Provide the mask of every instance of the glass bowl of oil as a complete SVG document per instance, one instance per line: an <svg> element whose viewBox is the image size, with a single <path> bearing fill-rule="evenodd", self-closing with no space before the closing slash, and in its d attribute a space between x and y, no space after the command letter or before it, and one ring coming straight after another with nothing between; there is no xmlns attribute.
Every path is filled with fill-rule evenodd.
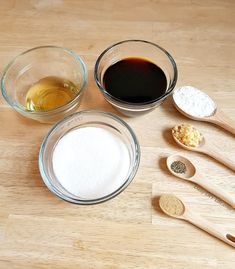
<svg viewBox="0 0 235 269"><path fill-rule="evenodd" d="M54 46L41 46L29 50L22 53L16 57L8 64L3 73L1 81L1 86L2 94L8 104L18 112L24 116L41 122L52 123L77 110L80 103L87 84L87 69L85 64L81 58L77 54L70 50L65 48Z"/></svg>

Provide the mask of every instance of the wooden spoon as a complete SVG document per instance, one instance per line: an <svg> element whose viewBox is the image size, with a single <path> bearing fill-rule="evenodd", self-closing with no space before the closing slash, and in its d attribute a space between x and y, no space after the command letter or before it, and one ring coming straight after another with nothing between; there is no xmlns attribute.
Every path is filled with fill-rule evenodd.
<svg viewBox="0 0 235 269"><path fill-rule="evenodd" d="M234 208L235 208L235 197L226 192L222 189L215 185L211 182L202 178L196 168L191 161L184 157L179 155L172 155L167 158L167 166L169 170L173 175L177 177L188 181L193 182L205 189L230 205ZM172 163L177 162L175 161L179 161L185 164L186 168L185 173L175 173L171 167Z"/></svg>
<svg viewBox="0 0 235 269"><path fill-rule="evenodd" d="M215 237L216 237L221 240L235 248L235 236L232 235L226 232L221 228L217 226L198 215L197 215L188 209L182 201L174 195L170 194L163 194L165 195L161 195L159 201L159 205L163 212L168 215L175 218L181 219L187 221L205 231Z"/></svg>
<svg viewBox="0 0 235 269"><path fill-rule="evenodd" d="M203 117L199 117L193 116L189 114L177 105L177 104L174 99L174 94L173 97L173 103L176 108L180 113L189 118L195 120L200 121L204 121L212 123L217 125L228 131L234 135L235 135L235 122L233 121L228 117L217 107L216 103L212 100L216 106L216 107L213 114L211 116Z"/></svg>
<svg viewBox="0 0 235 269"><path fill-rule="evenodd" d="M207 155L215 159L231 169L231 170L235 171L235 164L233 161L226 157L221 155L208 141L207 142L203 135L203 137L202 141L200 143L198 147L187 146L179 141L175 136L172 128L172 135L177 144L181 146L183 148L188 150L202 153Z"/></svg>

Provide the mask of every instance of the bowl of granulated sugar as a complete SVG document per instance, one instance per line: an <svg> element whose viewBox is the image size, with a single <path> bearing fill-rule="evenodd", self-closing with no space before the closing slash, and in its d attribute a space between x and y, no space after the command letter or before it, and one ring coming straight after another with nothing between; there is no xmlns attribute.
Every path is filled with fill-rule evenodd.
<svg viewBox="0 0 235 269"><path fill-rule="evenodd" d="M139 166L140 158L140 149L138 141L135 134L128 124L114 114L93 110L79 112L65 118L54 126L52 128L44 139L39 154L39 167L42 178L49 190L66 201L78 204L95 204L106 201L120 194L131 182L135 176Z"/></svg>

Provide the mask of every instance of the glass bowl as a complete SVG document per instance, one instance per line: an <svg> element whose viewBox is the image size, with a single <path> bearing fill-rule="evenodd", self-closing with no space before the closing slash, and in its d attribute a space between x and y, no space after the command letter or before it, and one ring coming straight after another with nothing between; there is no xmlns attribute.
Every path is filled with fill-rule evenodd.
<svg viewBox="0 0 235 269"><path fill-rule="evenodd" d="M37 47L24 52L16 57L8 64L3 73L1 81L1 86L2 94L8 104L18 112L24 116L42 122L54 122L68 114L70 114L75 111L80 103L83 94L87 84L87 69L82 59L72 51L65 48L53 46L40 46L42 47ZM39 111L30 110L26 108L26 95L29 89L34 83L43 78L53 76L65 79L71 81L79 90L77 94L67 103L54 109Z"/></svg>
<svg viewBox="0 0 235 269"><path fill-rule="evenodd" d="M69 116L57 123L49 132L42 143L39 155L39 167L42 178L49 190L59 197L66 201L77 204L83 204L85 205L101 203L114 197L121 193L132 181L138 169L140 160L140 149L138 141L134 133L128 124L118 117L110 113L109 113L92 110L90 111L82 111ZM116 189L99 198L95 194L94 197L82 197L74 194L65 189L56 176L53 167L53 154L57 144L63 136L76 129L85 127L95 127L102 128L114 135L118 136L124 144L127 150L130 162L127 168L127 172L119 182L120 184ZM78 172L78 176L77 180L78 184L82 177ZM86 157L86 161L90 162L90 159ZM101 143L98 139L96 143ZM113 181L111 177L109 181Z"/></svg>
<svg viewBox="0 0 235 269"><path fill-rule="evenodd" d="M155 44L147 41L141 40L126 40L117 43L109 47L101 53L97 60L95 65L94 76L96 83L100 90L106 100L122 113L127 116L136 116L147 113L155 108L161 104L165 99L165 98L171 94L176 84L177 80L177 69L176 64L173 58L166 50ZM119 99L107 92L104 86L103 79L105 72L108 67L121 60L130 57L135 57L145 59L155 64L162 69L166 77L167 81L167 88L164 94L158 98L149 102L139 103L132 103L124 101Z"/></svg>

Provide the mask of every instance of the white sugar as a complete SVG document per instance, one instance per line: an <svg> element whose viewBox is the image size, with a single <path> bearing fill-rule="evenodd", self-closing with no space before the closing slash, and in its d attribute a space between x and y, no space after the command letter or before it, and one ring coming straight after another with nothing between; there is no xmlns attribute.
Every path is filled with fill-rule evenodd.
<svg viewBox="0 0 235 269"><path fill-rule="evenodd" d="M192 116L197 117L206 117L210 116L214 114L216 108L216 104L215 103L207 94L203 92L198 89L191 86L184 86L174 91L173 97L174 101L179 108L186 113Z"/></svg>
<svg viewBox="0 0 235 269"><path fill-rule="evenodd" d="M52 159L54 173L58 180L65 189L71 193L82 198L91 199L102 197L111 193L120 187L124 183L129 171L130 159L129 152L126 145L119 136L105 129L96 127L82 127L74 130L68 133L60 139L53 152L53 161Z"/></svg>

